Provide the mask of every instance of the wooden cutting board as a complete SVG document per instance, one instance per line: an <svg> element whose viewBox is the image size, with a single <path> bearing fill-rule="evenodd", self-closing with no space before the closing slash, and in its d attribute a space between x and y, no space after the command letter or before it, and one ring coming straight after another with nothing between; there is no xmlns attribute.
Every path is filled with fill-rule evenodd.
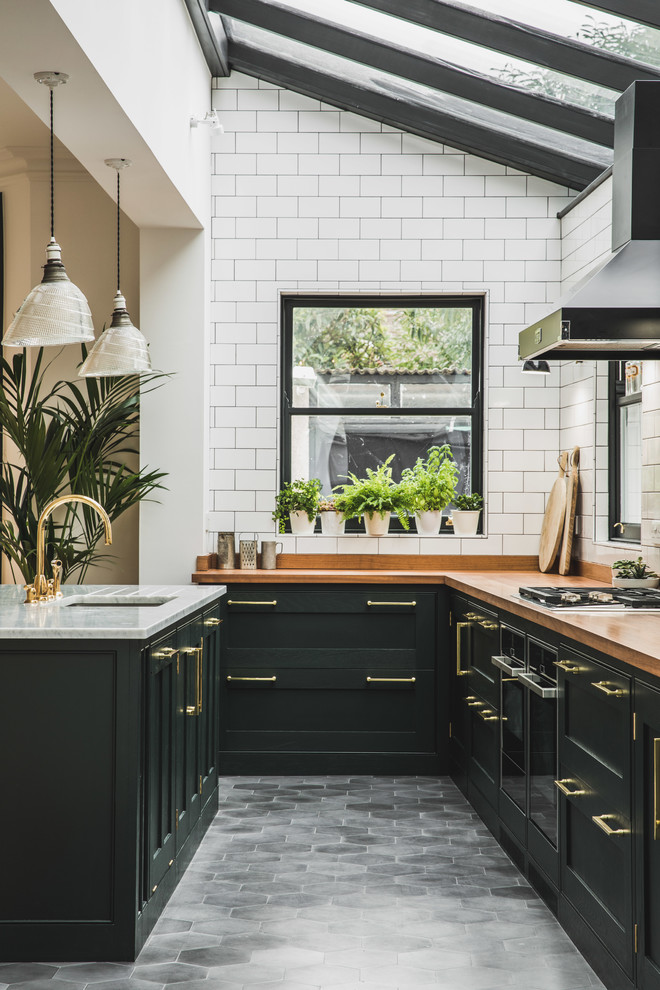
<svg viewBox="0 0 660 990"><path fill-rule="evenodd" d="M559 574L564 575L568 574L570 568L574 535L576 507L579 481L578 467L579 463L579 447L575 447L572 452L570 460L570 473L568 474L566 503L565 522L559 560Z"/></svg>
<svg viewBox="0 0 660 990"><path fill-rule="evenodd" d="M566 475L568 464L568 452L562 452L558 458L559 470L558 476L551 489L547 503L541 531L539 550L539 570L546 573L553 565L561 543L565 524L567 491L566 482Z"/></svg>

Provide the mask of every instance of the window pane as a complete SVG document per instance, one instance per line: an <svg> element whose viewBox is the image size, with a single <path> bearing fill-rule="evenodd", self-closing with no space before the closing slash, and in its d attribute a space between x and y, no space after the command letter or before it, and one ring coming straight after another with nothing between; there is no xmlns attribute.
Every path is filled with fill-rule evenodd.
<svg viewBox="0 0 660 990"><path fill-rule="evenodd" d="M344 414L345 415L293 416L291 422L291 478L319 477L322 481L324 493L329 494L333 487L346 481L349 471L363 478L367 467L375 469L393 453L392 469L395 480L400 480L402 469L412 466L418 457L425 457L429 447L449 443L460 471L457 492L470 490L471 419L466 416L367 416Z"/></svg>
<svg viewBox="0 0 660 990"><path fill-rule="evenodd" d="M621 452L620 463L621 491L621 521L628 524L633 523L641 525L641 403L638 402L620 407L620 448Z"/></svg>
<svg viewBox="0 0 660 990"><path fill-rule="evenodd" d="M293 314L292 378L294 407L372 407L435 406L465 408L471 407L472 309L459 307L401 309L294 307Z"/></svg>

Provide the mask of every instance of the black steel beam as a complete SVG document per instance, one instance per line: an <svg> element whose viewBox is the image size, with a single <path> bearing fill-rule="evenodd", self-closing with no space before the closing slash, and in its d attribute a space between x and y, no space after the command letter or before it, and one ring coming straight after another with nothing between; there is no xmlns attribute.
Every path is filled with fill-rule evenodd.
<svg viewBox="0 0 660 990"><path fill-rule="evenodd" d="M638 22L647 26L660 29L660 10L657 0L600 0L596 3L591 0L580 0L583 4L592 8Z"/></svg>
<svg viewBox="0 0 660 990"><path fill-rule="evenodd" d="M379 69L419 84L456 95L463 98L609 147L613 145L613 119L586 109L570 105L502 83L424 54L405 49L325 19L292 9L275 0L209 0L210 8L222 14L353 61Z"/></svg>
<svg viewBox="0 0 660 990"><path fill-rule="evenodd" d="M518 118L507 129L499 112L471 105L445 94L434 94L432 99L422 101L416 88L395 77L380 80L371 74L369 83L350 81L344 72L324 70L275 54L272 48L233 38L229 21L229 62L232 68L349 111L363 115L409 132L568 186L580 190L611 164L611 153L601 146L568 137L562 142L548 140L548 129Z"/></svg>
<svg viewBox="0 0 660 990"><path fill-rule="evenodd" d="M209 15L205 0L185 0L188 11L209 69L213 77L224 77L229 75L229 66L227 54L228 43L221 18L216 15Z"/></svg>
<svg viewBox="0 0 660 990"><path fill-rule="evenodd" d="M637 79L660 80L660 69L569 39L487 12L480 12L450 0L376 0L351 0L360 5L396 16L405 20L529 61L538 65L620 91L624 90ZM627 7L633 5L632 0L612 0L611 6ZM649 11L656 0L648 0ZM646 0L638 0L638 7Z"/></svg>

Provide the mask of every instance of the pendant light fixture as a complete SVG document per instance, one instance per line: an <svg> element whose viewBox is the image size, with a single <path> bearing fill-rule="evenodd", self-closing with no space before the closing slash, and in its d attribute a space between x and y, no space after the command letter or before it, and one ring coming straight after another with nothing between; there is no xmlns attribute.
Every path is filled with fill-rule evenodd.
<svg viewBox="0 0 660 990"><path fill-rule="evenodd" d="M54 154L53 91L58 85L66 83L68 75L63 72L36 72L33 78L50 89L50 240L46 250L47 259L41 283L32 289L17 312L2 341L4 345L15 347L64 345L94 340L94 331L90 309L85 296L69 279L61 259L61 249L54 236Z"/></svg>
<svg viewBox="0 0 660 990"><path fill-rule="evenodd" d="M151 371L151 362L145 337L131 322L120 287L120 172L133 163L129 159L114 158L105 160L106 165L116 170L117 174L117 292L114 299L114 307L111 324L101 335L80 368L79 377L98 377L142 374Z"/></svg>

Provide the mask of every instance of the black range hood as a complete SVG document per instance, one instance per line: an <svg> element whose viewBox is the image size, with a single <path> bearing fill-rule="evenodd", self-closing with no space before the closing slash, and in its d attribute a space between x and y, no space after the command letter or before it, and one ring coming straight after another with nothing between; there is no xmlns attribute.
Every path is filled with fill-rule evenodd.
<svg viewBox="0 0 660 990"><path fill-rule="evenodd" d="M546 316L519 334L519 359L600 359L609 360L660 359L660 81L636 81L617 100L615 112L612 218L612 255L567 293Z"/></svg>

